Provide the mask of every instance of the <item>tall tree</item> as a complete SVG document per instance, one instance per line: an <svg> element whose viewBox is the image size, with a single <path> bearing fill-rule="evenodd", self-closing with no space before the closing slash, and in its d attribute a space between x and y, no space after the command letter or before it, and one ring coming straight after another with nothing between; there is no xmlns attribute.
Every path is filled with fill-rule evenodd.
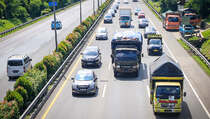
<svg viewBox="0 0 210 119"><path fill-rule="evenodd" d="M5 9L6 9L6 5L3 0L0 0L0 19L4 17Z"/></svg>

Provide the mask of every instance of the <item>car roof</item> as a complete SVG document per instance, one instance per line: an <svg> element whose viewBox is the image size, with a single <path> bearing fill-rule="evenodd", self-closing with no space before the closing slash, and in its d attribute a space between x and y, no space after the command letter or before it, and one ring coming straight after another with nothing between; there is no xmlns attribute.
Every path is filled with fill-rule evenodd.
<svg viewBox="0 0 210 119"><path fill-rule="evenodd" d="M79 70L77 73L77 75L93 75L93 70L85 69L81 69L83 70Z"/></svg>
<svg viewBox="0 0 210 119"><path fill-rule="evenodd" d="M153 26L149 26L145 28L147 29L146 30L152 31L156 31L156 30Z"/></svg>
<svg viewBox="0 0 210 119"><path fill-rule="evenodd" d="M104 31L107 29L104 27L99 27L98 30L99 31L103 30Z"/></svg>
<svg viewBox="0 0 210 119"><path fill-rule="evenodd" d="M21 60L27 57L27 55L17 54L18 55L13 55L9 57L8 56L8 60Z"/></svg>

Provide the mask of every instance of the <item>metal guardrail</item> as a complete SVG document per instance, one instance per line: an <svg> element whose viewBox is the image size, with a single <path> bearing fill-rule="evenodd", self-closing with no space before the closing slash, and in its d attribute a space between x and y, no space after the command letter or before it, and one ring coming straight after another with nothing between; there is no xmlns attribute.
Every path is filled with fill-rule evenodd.
<svg viewBox="0 0 210 119"><path fill-rule="evenodd" d="M185 42L192 50L193 53L201 58L210 69L210 64L208 60L207 61L206 57L201 54L200 51L199 51L191 44L185 39L182 37L181 40ZM163 20L161 15L145 0L143 0L151 9L152 7L152 9L161 19L162 20Z"/></svg>
<svg viewBox="0 0 210 119"><path fill-rule="evenodd" d="M11 32L16 29L20 27L24 26L33 22L37 20L50 15L53 14L53 11L52 11L47 14L43 15L39 17L37 17L30 21L24 23L16 26L12 28L2 32L0 32L0 36L3 35L7 34L7 33ZM67 8L73 4L70 4L62 8L57 9L56 12L58 12ZM76 3L72 3L75 4L79 2L74 2Z"/></svg>
<svg viewBox="0 0 210 119"><path fill-rule="evenodd" d="M64 75L75 58L80 50L81 50L82 47L87 40L86 38L91 34L102 17L106 11L110 6L112 4L113 0L112 0L102 12L95 22L94 23L89 29L86 33L81 40L73 50L63 63L55 73L50 79L40 92L35 98L24 112L19 119L24 119L28 114L32 113L33 109L36 107L37 107L38 104L43 97L44 96L45 96L48 91L49 86L53 83L52 82L56 80L56 79L61 80L64 76ZM53 91L57 85L53 85L55 86L49 91L50 93L46 98L48 99L50 95ZM38 109L35 115L39 112L41 108L39 109ZM61 74L62 72L63 70L63 74ZM67 65L68 63L68 67ZM43 102L42 104L44 104Z"/></svg>

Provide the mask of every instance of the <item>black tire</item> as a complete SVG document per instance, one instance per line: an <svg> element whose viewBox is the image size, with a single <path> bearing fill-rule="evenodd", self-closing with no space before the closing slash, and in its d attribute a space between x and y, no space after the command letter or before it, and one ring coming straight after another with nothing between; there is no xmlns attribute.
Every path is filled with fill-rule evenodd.
<svg viewBox="0 0 210 119"><path fill-rule="evenodd" d="M14 78L10 76L8 77L10 81L11 80Z"/></svg>
<svg viewBox="0 0 210 119"><path fill-rule="evenodd" d="M137 76L138 78L139 70L137 70L134 75L136 78Z"/></svg>
<svg viewBox="0 0 210 119"><path fill-rule="evenodd" d="M76 96L76 93L72 92L72 96Z"/></svg>
<svg viewBox="0 0 210 119"><path fill-rule="evenodd" d="M85 68L85 66L82 62L82 68Z"/></svg>
<svg viewBox="0 0 210 119"><path fill-rule="evenodd" d="M148 35L144 34L144 38L147 38L147 36Z"/></svg>

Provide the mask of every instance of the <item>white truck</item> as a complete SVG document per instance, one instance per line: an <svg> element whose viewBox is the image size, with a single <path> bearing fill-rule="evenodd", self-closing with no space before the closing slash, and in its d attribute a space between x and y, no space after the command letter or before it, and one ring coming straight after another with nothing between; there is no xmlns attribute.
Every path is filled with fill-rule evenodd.
<svg viewBox="0 0 210 119"><path fill-rule="evenodd" d="M125 27L131 27L132 16L131 12L131 8L127 7L121 7L119 10L119 22L120 28Z"/></svg>

